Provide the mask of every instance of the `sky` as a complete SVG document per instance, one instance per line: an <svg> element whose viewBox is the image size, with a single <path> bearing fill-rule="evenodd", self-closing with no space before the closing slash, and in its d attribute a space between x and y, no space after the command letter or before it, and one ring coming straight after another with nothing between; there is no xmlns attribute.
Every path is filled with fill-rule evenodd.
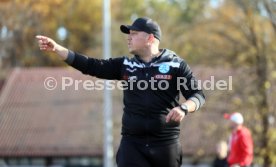
<svg viewBox="0 0 276 167"><path fill-rule="evenodd" d="M214 8L215 8L219 7L221 3L223 3L224 0L210 0L210 5Z"/></svg>

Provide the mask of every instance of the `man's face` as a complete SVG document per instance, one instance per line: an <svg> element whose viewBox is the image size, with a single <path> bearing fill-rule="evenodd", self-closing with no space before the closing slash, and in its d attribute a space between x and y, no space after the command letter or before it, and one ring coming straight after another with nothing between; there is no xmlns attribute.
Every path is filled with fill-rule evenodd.
<svg viewBox="0 0 276 167"><path fill-rule="evenodd" d="M229 126L231 130L235 130L236 129L238 125L235 123L231 121L229 121Z"/></svg>
<svg viewBox="0 0 276 167"><path fill-rule="evenodd" d="M147 47L148 47L149 34L146 33L141 31L136 31L130 30L130 32L127 39L128 43L128 48L130 53L139 55L140 52Z"/></svg>

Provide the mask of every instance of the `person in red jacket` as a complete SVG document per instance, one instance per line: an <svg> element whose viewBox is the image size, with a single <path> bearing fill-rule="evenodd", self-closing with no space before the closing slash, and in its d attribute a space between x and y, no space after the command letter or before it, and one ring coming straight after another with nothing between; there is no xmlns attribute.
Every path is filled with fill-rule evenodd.
<svg viewBox="0 0 276 167"><path fill-rule="evenodd" d="M253 142L250 130L243 125L244 120L242 114L237 112L230 114L226 114L225 113L224 118L230 120L230 127L232 131L232 133L229 140L229 153L227 159L227 161L230 167L248 167L252 164L253 156Z"/></svg>

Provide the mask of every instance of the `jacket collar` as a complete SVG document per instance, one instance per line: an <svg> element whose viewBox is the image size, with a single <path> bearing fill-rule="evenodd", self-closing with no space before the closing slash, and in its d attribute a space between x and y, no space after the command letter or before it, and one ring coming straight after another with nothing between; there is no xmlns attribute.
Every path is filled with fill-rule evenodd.
<svg viewBox="0 0 276 167"><path fill-rule="evenodd" d="M160 49L161 53L158 57L154 57L151 61L147 63L145 62L141 59L140 58L138 55L134 55L134 61L138 62L136 63L141 63L147 66L151 66L149 65L156 63L167 62L171 61L173 57L175 54L174 52L167 49Z"/></svg>

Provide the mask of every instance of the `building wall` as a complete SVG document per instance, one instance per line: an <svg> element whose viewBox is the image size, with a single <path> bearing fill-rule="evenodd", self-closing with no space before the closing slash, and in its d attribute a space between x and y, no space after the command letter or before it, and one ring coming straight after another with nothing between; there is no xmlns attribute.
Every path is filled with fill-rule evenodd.
<svg viewBox="0 0 276 167"><path fill-rule="evenodd" d="M103 166L102 162L102 158L98 157L19 157L7 157L3 158L4 157L0 158L0 165L1 167L10 166L14 167L17 166L40 167L52 166L59 167L101 167Z"/></svg>

